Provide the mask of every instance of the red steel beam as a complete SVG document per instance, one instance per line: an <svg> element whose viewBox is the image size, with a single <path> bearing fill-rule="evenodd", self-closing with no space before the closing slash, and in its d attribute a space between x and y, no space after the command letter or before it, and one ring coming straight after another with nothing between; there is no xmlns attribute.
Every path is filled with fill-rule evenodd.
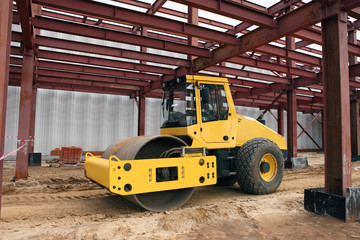
<svg viewBox="0 0 360 240"><path fill-rule="evenodd" d="M360 18L360 7L358 7L351 9L348 13L348 15L359 20Z"/></svg>
<svg viewBox="0 0 360 240"><path fill-rule="evenodd" d="M222 22L214 20L216 19L198 18L201 23L209 24L218 27L230 30L234 28L232 25ZM80 22L80 18L75 16L71 16L60 13L55 13L45 12L44 11L43 16L49 16L67 20ZM164 13L168 15L171 15L175 17L179 17L185 19L189 18L188 17L187 13L185 13L175 10L165 8L161 8L159 11L160 13ZM97 21L96 22L91 20L92 19L87 19L87 21L96 25L101 26L112 28L121 29L125 29L125 28L111 24L103 23L101 19L100 18L101 22ZM141 2L135 1L134 0L132 5L136 6ZM50 9L57 10L54 8L48 7ZM152 6L150 4L148 8ZM127 31L130 31L129 27ZM63 11L66 12L68 11ZM228 32L231 33L233 32Z"/></svg>
<svg viewBox="0 0 360 240"><path fill-rule="evenodd" d="M71 91L82 92L95 93L106 94L123 95L130 96L130 95L135 92L130 90L124 89L109 88L103 87L87 86L72 84L68 84L58 83L54 84L54 83L43 82L39 82L38 85L39 88L57 90Z"/></svg>
<svg viewBox="0 0 360 240"><path fill-rule="evenodd" d="M272 82L277 82L285 84L289 84L289 80L287 79L267 74L249 71L241 70L235 68L216 66L212 66L205 69L208 71L219 72L221 73L235 75L240 77L244 77L262 80Z"/></svg>
<svg viewBox="0 0 360 240"><path fill-rule="evenodd" d="M341 3L342 8L344 11L348 11L355 8L360 6L360 2L356 0L342 0Z"/></svg>
<svg viewBox="0 0 360 240"><path fill-rule="evenodd" d="M52 77L44 76L40 75L38 78L38 82L52 84L55 86L58 84L64 84L77 85L87 87L102 87L110 89L119 89L128 90L139 91L141 86L123 84L121 83L113 83L97 81L92 81L75 79L67 78Z"/></svg>
<svg viewBox="0 0 360 240"><path fill-rule="evenodd" d="M143 64L112 60L101 58L84 56L76 54L64 53L55 52L43 50L39 50L37 54L38 58L48 59L62 61L77 63L93 65L98 66L110 67L122 69L137 70L135 71L149 72L163 74L173 74L173 70L169 68L157 67Z"/></svg>
<svg viewBox="0 0 360 240"><path fill-rule="evenodd" d="M259 120L261 116L264 116L262 115L266 114L266 112L270 110L273 106L279 99L280 98L281 98L284 93L284 91L282 92L271 102L272 103L267 106L269 107L266 107L262 114L256 119Z"/></svg>
<svg viewBox="0 0 360 240"><path fill-rule="evenodd" d="M12 41L17 42L22 42L23 40L22 34L18 32L12 32L11 35L12 36L11 39Z"/></svg>
<svg viewBox="0 0 360 240"><path fill-rule="evenodd" d="M305 77L316 78L316 73L304 70L294 67L290 67L274 63L262 61L254 59L247 57L239 56L228 60L228 62L233 63L249 66L262 69L284 73Z"/></svg>
<svg viewBox="0 0 360 240"><path fill-rule="evenodd" d="M11 74L12 73L17 73L21 74L21 67L17 66L10 66L9 70Z"/></svg>
<svg viewBox="0 0 360 240"><path fill-rule="evenodd" d="M325 138L325 191L328 193L346 197L346 188L351 187L351 165L350 122L349 118L350 114L349 85L348 55L347 22L347 14L340 11L340 15L332 17L326 20L322 21L323 45L323 60L324 64L323 69L324 100Z"/></svg>
<svg viewBox="0 0 360 240"><path fill-rule="evenodd" d="M31 4L31 0L16 0L16 6L18 11L18 15L21 27L24 45L27 48L33 48L33 28L31 25L30 20L32 16Z"/></svg>
<svg viewBox="0 0 360 240"><path fill-rule="evenodd" d="M277 19L277 28L272 30L259 28L251 32L240 37L240 44L236 46L224 45L212 51L212 57L200 57L194 60L193 72L197 72L213 65L250 50L255 49L263 45L282 37L293 33L316 23L322 20L337 14L339 10L338 6L335 4L325 6L316 2L311 2L301 7L300 7Z"/></svg>
<svg viewBox="0 0 360 240"><path fill-rule="evenodd" d="M322 45L322 41L321 32L313 30L307 29L303 29L299 31L296 31L298 32L291 34L294 36L315 44ZM351 54L356 56L360 56L360 46L347 42L349 44L348 51Z"/></svg>
<svg viewBox="0 0 360 240"><path fill-rule="evenodd" d="M93 81L111 83L123 84L137 86L148 86L150 83L146 81L137 80L125 78L121 78L105 76L91 75L93 74L75 73L65 72L50 70L45 70L39 69L35 71L39 76L37 80L39 81L43 80L42 76L46 77L45 80L48 79L56 78L69 79L75 79L88 81L92 82ZM83 82L80 83L84 84Z"/></svg>
<svg viewBox="0 0 360 240"><path fill-rule="evenodd" d="M103 46L94 44L84 43L68 40L51 38L47 37L37 36L36 39L36 44L42 46L62 49L66 50L77 51L102 55L138 60L140 60L157 63L173 65L178 66L188 67L189 63L187 60L171 57L157 55L155 54L145 53L116 48L114 47Z"/></svg>
<svg viewBox="0 0 360 240"><path fill-rule="evenodd" d="M159 31L155 32L151 32L147 35L155 38L159 38L163 40L168 40L177 42L186 43L186 40L183 39L185 35L180 35L168 32L163 33ZM90 25L94 25L115 30L131 33L131 28L127 27L106 22L102 22L101 18L101 22L91 19L87 18L87 19L86 23ZM67 15L56 12L43 11L42 16L43 16L60 19L62 20L66 20L74 22L82 23L83 18L79 18L81 17ZM172 35L166 35L166 33L170 34Z"/></svg>
<svg viewBox="0 0 360 240"><path fill-rule="evenodd" d="M248 97L260 95L274 92L278 92L289 89L289 85L281 83L273 83L267 85L266 88L252 88L250 92L246 94L241 94L241 96L236 95L236 98L246 98Z"/></svg>
<svg viewBox="0 0 360 240"><path fill-rule="evenodd" d="M259 100L251 99L235 99L234 101L235 105L243 106L260 108L264 108L269 105L270 101ZM306 113L318 112L322 110L322 107L312 106L303 105L299 105L298 107L298 111L300 111ZM277 106L273 106L275 107L279 107L278 104Z"/></svg>
<svg viewBox="0 0 360 240"><path fill-rule="evenodd" d="M276 25L274 21L273 16L264 11L255 10L254 8L251 8L243 4L229 1L213 0L172 0L177 2L193 7L201 9L228 17L253 24L262 27L270 29L274 28Z"/></svg>
<svg viewBox="0 0 360 240"><path fill-rule="evenodd" d="M233 35L213 30L190 24L184 23L166 18L148 14L144 14L141 12L131 10L97 2L84 0L77 0L75 4L72 0L64 0L60 1L54 0L33 0L33 2L45 6L50 6L61 10L64 9L79 14L84 14L88 16L109 20L120 22L124 22L136 25L139 25L186 35L213 41L219 41L223 43L235 45L238 44L238 39Z"/></svg>
<svg viewBox="0 0 360 240"><path fill-rule="evenodd" d="M165 4L167 0L157 0L152 4L151 8L147 11L147 14L152 14L152 15L156 13L156 12L160 10L161 7Z"/></svg>
<svg viewBox="0 0 360 240"><path fill-rule="evenodd" d="M266 108L273 101L274 97L268 97L260 96L257 98L250 98L238 99L234 99L234 101L238 104L248 103L247 106L251 103L253 107L259 107L262 109ZM324 108L321 106L309 105L309 101L296 101L298 102L302 102L302 104L298 104L297 110L300 111L308 111L313 110L314 112L318 112L322 110ZM276 109L283 105L282 104L287 102L286 99L280 98L282 99L279 99L280 104L275 104L272 108Z"/></svg>
<svg viewBox="0 0 360 240"><path fill-rule="evenodd" d="M146 13L149 14L153 15L160 10L160 8L168 1L166 0L157 0L150 6L152 7L148 9ZM132 31L133 33L137 33L140 27L141 26L135 26Z"/></svg>
<svg viewBox="0 0 360 240"><path fill-rule="evenodd" d="M349 77L353 78L359 76L360 76L360 63L355 64L351 65L349 67Z"/></svg>
<svg viewBox="0 0 360 240"><path fill-rule="evenodd" d="M320 66L322 65L321 58L319 58L291 50L290 50L283 48L270 45L265 45L258 47L256 50L259 52L265 53L271 55L277 56L283 58L293 60L298 62L310 64L316 66Z"/></svg>
<svg viewBox="0 0 360 240"><path fill-rule="evenodd" d="M236 26L235 27L233 31L234 34L238 33L243 31L249 27L253 25L252 24L245 22L243 22L241 23Z"/></svg>
<svg viewBox="0 0 360 240"><path fill-rule="evenodd" d="M311 43L305 40L304 40L297 42L295 45L296 49L299 49L307 46L311 44Z"/></svg>
<svg viewBox="0 0 360 240"><path fill-rule="evenodd" d="M261 84L255 88L251 89L246 89L235 94L234 99L247 98L256 98L256 97L264 94L268 94L274 92L278 92L283 90L290 89L290 87L286 85L277 83L273 83L275 84ZM307 95L312 96L311 99L312 99L311 103L320 105L318 104L322 103L322 100L323 94L320 92L315 92L307 90L297 89L297 94ZM303 87L309 85L310 85L316 82L321 83L316 79L300 78L295 81L294 87ZM360 84L357 82L350 82L350 86L356 87L360 87ZM318 78L321 78L322 74L318 74ZM242 85L247 86L247 83L243 83L245 84L240 84ZM300 98L300 96L297 97Z"/></svg>
<svg viewBox="0 0 360 240"><path fill-rule="evenodd" d="M307 129L318 117L321 113L320 111L309 123L300 133L297 137L298 139Z"/></svg>
<svg viewBox="0 0 360 240"><path fill-rule="evenodd" d="M269 84L268 87L264 88L253 88L250 93L245 95L244 97L247 97L259 95L266 94L274 92L279 92L283 90L288 90L290 89L290 85L281 83L272 83L274 84ZM305 77L295 78L293 81L293 87L296 88L300 87L304 87L315 84L321 83L322 74L320 73L316 75L316 78L309 78Z"/></svg>
<svg viewBox="0 0 360 240"><path fill-rule="evenodd" d="M273 100L280 94L275 94L270 96L268 95L264 95L248 98L243 98L240 100L264 100L268 102L268 105L261 108L261 109L265 109L269 107L271 105L271 106L272 109L276 109L284 103L284 104L287 103L287 99L282 97L281 97L277 99L278 103L273 105L270 104L275 101ZM317 101L314 102L314 98L310 97L302 96L297 95L297 104L300 105L305 105L313 107L318 107L319 110L321 110L323 106Z"/></svg>
<svg viewBox="0 0 360 240"><path fill-rule="evenodd" d="M321 35L321 31L320 31L313 29L308 28L306 29L301 29L301 30L296 32L292 34L294 37L301 38L301 39L311 43L315 43L320 45L322 44Z"/></svg>
<svg viewBox="0 0 360 240"><path fill-rule="evenodd" d="M313 143L317 146L319 150L323 150L322 149L313 138L302 126L298 121L297 123L298 125L310 139L310 141L311 139Z"/></svg>
<svg viewBox="0 0 360 240"><path fill-rule="evenodd" d="M277 118L271 110L269 110L269 113L273 116L276 121L277 121Z"/></svg>
<svg viewBox="0 0 360 240"><path fill-rule="evenodd" d="M301 1L302 0L292 0L288 1L281 1L268 8L268 13L272 15L274 15L274 14L284 10Z"/></svg>
<svg viewBox="0 0 360 240"><path fill-rule="evenodd" d="M85 73L92 74L96 74L102 76L107 76L121 78L132 78L136 79L156 81L160 81L161 79L159 76L147 74L143 74L135 72L132 72L117 70L103 68L88 66L84 66L62 63L54 62L50 62L38 60L37 63L37 67L40 69L46 69L46 70L50 69L58 71L59 70L67 72Z"/></svg>
<svg viewBox="0 0 360 240"><path fill-rule="evenodd" d="M269 105L262 109L267 109L270 105L272 109L277 109L273 106L277 105L273 103L274 101L277 96L281 94L282 93L276 94L276 93L272 95L262 95L251 97L251 99L259 99L266 100L270 101ZM299 104L308 105L316 103L320 103L319 101L320 100L315 101L313 100L317 98L315 98L306 96L297 95L297 103ZM288 100L284 97L277 98L277 100L280 103L286 103L287 101ZM320 104L316 106L322 107L321 106ZM274 104L272 106L271 103L272 103ZM319 99L321 100L323 99ZM296 92L297 94L297 91Z"/></svg>
<svg viewBox="0 0 360 240"><path fill-rule="evenodd" d="M233 29L233 26L229 24L222 22L219 21L215 19L199 18L200 22L207 24L208 24L222 28L229 29ZM161 8L158 11L158 12L173 16L178 17L185 19L189 18L188 17L187 13L185 13L175 9ZM130 5L141 7L148 9L152 7L150 4L145 4L148 6L144 7L145 6L142 2L136 1L131 1ZM129 1L125 0L116 0L116 1L125 3L129 3Z"/></svg>
<svg viewBox="0 0 360 240"><path fill-rule="evenodd" d="M199 56L209 56L212 54L208 50L192 46L188 46L183 44L141 36L131 34L123 32L80 24L68 22L52 19L41 17L35 17L33 23L36 28L53 31L77 35L87 37L100 39L131 44L141 46L149 47L153 48L158 49Z"/></svg>
<svg viewBox="0 0 360 240"><path fill-rule="evenodd" d="M10 64L13 65L17 65L21 66L22 64L22 59L20 58L10 57Z"/></svg>
<svg viewBox="0 0 360 240"><path fill-rule="evenodd" d="M34 51L31 49L24 49L22 68L21 81L20 104L19 118L18 135L18 141L17 148L27 143L27 145L17 152L16 159L16 168L15 179L26 179L28 176L28 152L29 148L28 143L24 142L32 139L29 138L30 128L31 104L32 100L32 96L34 69Z"/></svg>
<svg viewBox="0 0 360 240"><path fill-rule="evenodd" d="M6 113L9 76L10 51L11 47L11 34L12 22L13 0L2 0L0 3L0 40L1 44L0 51L0 97L1 101L0 108L0 156L4 156L5 135ZM3 162L4 161L0 160L0 217L1 219L2 197L3 170Z"/></svg>

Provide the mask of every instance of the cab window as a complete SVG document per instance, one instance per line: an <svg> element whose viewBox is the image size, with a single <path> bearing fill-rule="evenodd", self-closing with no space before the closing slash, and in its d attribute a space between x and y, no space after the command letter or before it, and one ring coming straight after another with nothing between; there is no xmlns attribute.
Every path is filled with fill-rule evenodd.
<svg viewBox="0 0 360 240"><path fill-rule="evenodd" d="M204 84L200 84L201 111L202 118L202 122L207 122L221 120L226 120L228 116L228 106L225 91L223 85Z"/></svg>

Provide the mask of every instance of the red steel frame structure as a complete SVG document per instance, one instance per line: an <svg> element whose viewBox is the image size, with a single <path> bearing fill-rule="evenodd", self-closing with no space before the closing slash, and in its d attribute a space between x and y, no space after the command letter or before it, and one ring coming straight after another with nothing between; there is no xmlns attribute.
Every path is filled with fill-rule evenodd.
<svg viewBox="0 0 360 240"><path fill-rule="evenodd" d="M215 75L228 77L236 105L278 110L278 132L284 135L284 110L287 110L287 119L289 158L297 155L297 112L312 113L324 112L326 169L326 186L328 192L343 195L345 188L349 186L350 141L355 146L359 146L359 107L357 90L360 86L360 66L355 59L360 56L360 46L356 38L356 32L360 25L360 0L339 0L331 1L315 0L305 3L300 0L281 1L268 8L242 0L156 0L151 4L133 0L114 0L104 3L87 0L18 0L14 1L3 0L0 6L1 27L0 70L0 98L4 100L1 108L0 153L3 155L7 85L21 86L19 138L29 140L34 134L36 92L38 88L125 95L139 100L138 135L145 134L145 102L147 97L161 97L161 83L183 74ZM27 154L33 148L29 146L17 156L16 178L27 178ZM213 13L226 18L210 19L199 14L199 10ZM352 100L352 127L350 140L350 96ZM186 6L188 11L177 10L178 3ZM330 37L333 26L338 30L335 38ZM14 25L21 25L21 31L11 30ZM0 162L0 185L2 181L2 162ZM324 52L315 47L311 44L322 45ZM353 147L353 154L359 152L360 147ZM130 47L120 47L115 43L123 43ZM340 51L331 52L329 46ZM340 130L340 136L334 129Z"/></svg>

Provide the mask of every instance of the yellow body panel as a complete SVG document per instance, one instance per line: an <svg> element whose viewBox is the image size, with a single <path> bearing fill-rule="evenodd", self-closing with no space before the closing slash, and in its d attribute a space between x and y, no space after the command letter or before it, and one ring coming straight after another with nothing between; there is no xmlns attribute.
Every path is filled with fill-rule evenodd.
<svg viewBox="0 0 360 240"><path fill-rule="evenodd" d="M86 176L104 186L114 193L121 195L129 195L177 189L202 186L211 185L216 184L217 180L216 169L216 156L207 156L176 158L167 158L136 160L119 160L116 156L111 156L109 160L93 156L87 152L85 162ZM178 173L178 180L159 182L156 181L156 168L177 167ZM131 165L130 170L126 171L125 163ZM131 184L131 191L126 191L126 185Z"/></svg>
<svg viewBox="0 0 360 240"><path fill-rule="evenodd" d="M260 138L260 137L269 139L276 143L280 149L285 150L287 149L287 146L286 139L282 136L268 127L256 120L245 116L239 115L239 119L237 131L236 145L241 146L248 141L254 138Z"/></svg>

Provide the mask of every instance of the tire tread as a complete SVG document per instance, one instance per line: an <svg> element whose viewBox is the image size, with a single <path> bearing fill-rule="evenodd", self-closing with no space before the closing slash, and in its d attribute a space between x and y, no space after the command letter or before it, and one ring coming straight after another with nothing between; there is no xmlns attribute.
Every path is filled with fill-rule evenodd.
<svg viewBox="0 0 360 240"><path fill-rule="evenodd" d="M277 189L281 182L283 174L283 158L278 161L278 174L280 174L280 181L271 181L272 185L270 188L264 184L264 180L260 180L254 175L253 168L258 166L257 163L256 154L261 148L270 146L275 147L276 151L282 152L280 150L274 142L268 139L264 138L255 138L245 143L239 150L236 157L235 165L237 172L238 182L242 190L247 193L260 195L264 194L268 194L273 192Z"/></svg>

